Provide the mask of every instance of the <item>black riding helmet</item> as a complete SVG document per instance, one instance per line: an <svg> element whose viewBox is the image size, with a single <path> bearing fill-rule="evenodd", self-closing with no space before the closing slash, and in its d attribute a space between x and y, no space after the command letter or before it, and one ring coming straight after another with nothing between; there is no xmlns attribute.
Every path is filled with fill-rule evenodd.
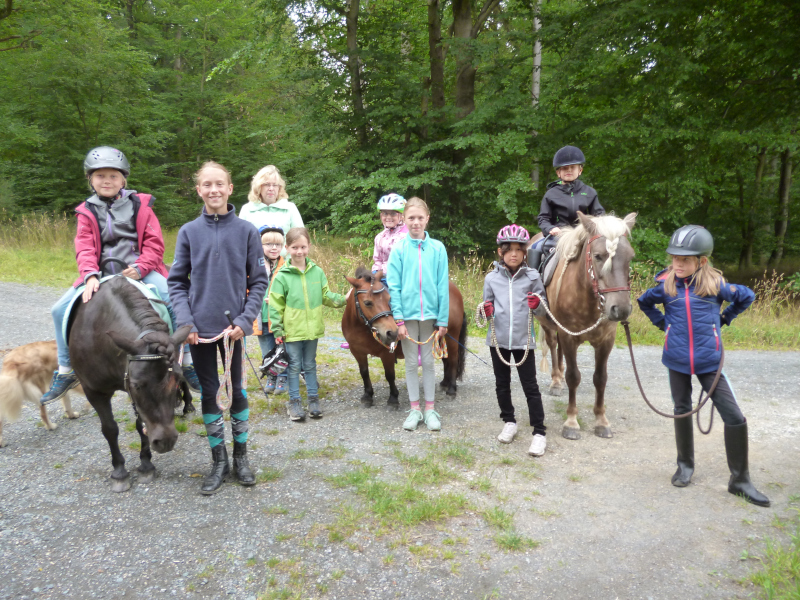
<svg viewBox="0 0 800 600"><path fill-rule="evenodd" d="M713 250L713 238L709 231L700 225L686 225L676 230L671 237L667 250L667 254L675 256L709 256Z"/></svg>
<svg viewBox="0 0 800 600"><path fill-rule="evenodd" d="M127 178L130 174L130 165L124 154L120 151L114 148L106 146L101 146L90 150L84 161L84 171L87 176L91 175L94 171L104 168L110 168L118 170Z"/></svg>
<svg viewBox="0 0 800 600"><path fill-rule="evenodd" d="M576 164L583 165L586 161L583 152L577 147L568 145L563 147L556 152L553 161L553 167L556 168Z"/></svg>

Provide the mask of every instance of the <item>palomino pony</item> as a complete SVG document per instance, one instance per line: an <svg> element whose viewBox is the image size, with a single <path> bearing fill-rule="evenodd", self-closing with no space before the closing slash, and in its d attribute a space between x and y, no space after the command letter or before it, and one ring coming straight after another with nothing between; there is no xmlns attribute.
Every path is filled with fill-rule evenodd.
<svg viewBox="0 0 800 600"><path fill-rule="evenodd" d="M353 288L353 292L348 299L342 319L342 332L357 363L365 386L361 401L365 407L372 407L374 392L368 368L368 355L379 357L383 364L385 376L390 387L390 395L387 405L395 410L399 408L399 393L395 383L395 360L404 358L402 348L397 338L398 329L389 306L389 292L381 282L382 272L373 274L363 266L357 269L354 277L345 277ZM446 343L448 358L443 358L444 377L440 384L449 396L456 395L457 386L456 381L462 379L465 367L466 353L458 345L465 344L467 333L466 316L464 312L462 294L451 281L449 288L450 311Z"/></svg>
<svg viewBox="0 0 800 600"><path fill-rule="evenodd" d="M550 395L560 395L564 379L564 359L566 359L566 381L569 391L567 418L562 429L563 438L580 439L580 427L577 420L576 392L581 380L577 362L577 349L586 340L594 347L595 367L593 378L596 393L594 406L595 420L594 432L598 437L609 438L613 435L605 414L604 397L607 380L607 361L614 344L618 322L626 320L631 311L629 266L634 254L628 236L635 223L636 212L629 214L623 219L610 215L593 217L578 213L580 223L574 228L563 228L556 247L560 255L552 279L546 288L549 307L556 322L548 315L537 317L543 327L547 345L551 352L553 365ZM543 351L542 370L546 372L546 347Z"/></svg>
<svg viewBox="0 0 800 600"><path fill-rule="evenodd" d="M186 325L170 337L168 326L158 315L146 297L123 277L115 277L103 283L88 303L78 302L72 317L69 350L72 364L88 400L99 416L103 434L109 445L112 457L112 492L124 492L130 488L131 483L118 442L119 429L112 411L111 398L116 390L128 391L137 418L136 427L141 439L139 482L146 483L153 479L155 472L150 448L159 453L171 451L179 437L174 422L174 410L181 402L181 391L189 393L182 378L178 353L192 327Z"/></svg>

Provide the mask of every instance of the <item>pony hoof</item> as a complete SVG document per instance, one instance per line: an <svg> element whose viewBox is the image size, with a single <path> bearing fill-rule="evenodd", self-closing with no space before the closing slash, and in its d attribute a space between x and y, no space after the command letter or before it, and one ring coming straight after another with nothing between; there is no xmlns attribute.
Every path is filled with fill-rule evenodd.
<svg viewBox="0 0 800 600"><path fill-rule="evenodd" d="M398 399L391 399L391 397L387 404L387 408L394 411L398 411L399 409L399 403Z"/></svg>
<svg viewBox="0 0 800 600"><path fill-rule="evenodd" d="M457 394L457 390L456 386L455 386L448 388L445 392L447 396L456 396Z"/></svg>
<svg viewBox="0 0 800 600"><path fill-rule="evenodd" d="M581 436L580 435L580 430L575 428L567 427L566 426L562 428L562 436L567 439L574 440L579 440Z"/></svg>
<svg viewBox="0 0 800 600"><path fill-rule="evenodd" d="M188 405L184 407L183 412L184 415L188 415L187 414L196 412L196 410L195 406L191 403L188 404Z"/></svg>
<svg viewBox="0 0 800 600"><path fill-rule="evenodd" d="M138 479L138 484L147 484L152 483L155 478L156 471L153 469L148 471L142 472L140 471Z"/></svg>
<svg viewBox="0 0 800 600"><path fill-rule="evenodd" d="M607 426L596 426L594 430L595 435L601 438L612 438L613 434L611 428Z"/></svg>
<svg viewBox="0 0 800 600"><path fill-rule="evenodd" d="M374 401L372 397L362 397L361 399L361 403L364 408L369 408L373 407L374 403Z"/></svg>
<svg viewBox="0 0 800 600"><path fill-rule="evenodd" d="M561 396L562 394L563 388L559 387L550 387L548 391L549 391L549 395L554 396Z"/></svg>
<svg viewBox="0 0 800 600"><path fill-rule="evenodd" d="M120 480L112 479L111 487L111 491L115 493L119 493L124 492L129 490L131 486L130 478L129 476Z"/></svg>

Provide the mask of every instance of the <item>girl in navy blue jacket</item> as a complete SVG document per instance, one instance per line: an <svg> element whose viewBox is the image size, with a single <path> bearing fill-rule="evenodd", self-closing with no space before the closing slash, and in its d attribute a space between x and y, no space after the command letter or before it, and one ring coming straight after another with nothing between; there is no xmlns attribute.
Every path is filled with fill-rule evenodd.
<svg viewBox="0 0 800 600"><path fill-rule="evenodd" d="M720 364L721 349L720 329L749 307L755 297L753 291L744 286L726 283L720 271L712 267L708 259L713 249L713 238L707 230L698 225L687 225L677 230L672 237L666 252L672 257L672 265L656 276L657 285L644 293L638 300L641 309L665 334L662 362L668 369L675 415L692 411L692 375L696 375L706 392L712 384ZM754 487L749 476L747 423L738 405L727 376L723 371L711 399L724 423L724 435L727 458L731 474L728 491L760 506L769 506L771 501ZM694 469L693 427L691 418L674 419L678 468L672 479L673 486L682 487L689 485ZM723 301L730 302L729 306L720 314ZM664 305L664 314L656 307L657 303Z"/></svg>

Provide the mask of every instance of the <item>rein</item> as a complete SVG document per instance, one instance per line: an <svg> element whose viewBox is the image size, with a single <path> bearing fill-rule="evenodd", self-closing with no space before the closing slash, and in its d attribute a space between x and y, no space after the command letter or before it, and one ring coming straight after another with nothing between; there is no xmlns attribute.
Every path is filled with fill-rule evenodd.
<svg viewBox="0 0 800 600"><path fill-rule="evenodd" d="M524 354L520 362L516 363L506 361L501 354L499 350L494 323L494 315L487 318L485 311L484 303L480 303L477 308L475 318L475 323L477 327L482 328L489 324L492 346L498 350L497 355L503 364L510 367L520 367L526 360L530 350L530 344L526 344ZM533 310L529 308L528 315L528 340L532 339L532 326Z"/></svg>
<svg viewBox="0 0 800 600"><path fill-rule="evenodd" d="M234 342L230 339L233 329L226 329L213 338L198 338L198 343L214 343L223 338L223 347L225 354L223 381L219 387L215 398L217 406L223 411L228 410L232 404L233 394L233 389L231 375L232 358ZM246 372L245 361L246 354L243 343L242 355L241 376L241 381L242 389L246 390L247 370ZM226 399L222 399L223 389L225 393Z"/></svg>
<svg viewBox="0 0 800 600"><path fill-rule="evenodd" d="M721 375L724 363L724 346L720 346L721 351L720 362L719 366L712 384L704 399L702 387L698 398L698 404L696 408L689 412L678 415L670 414L662 412L655 408L646 395L639 377L634 356L631 336L628 321L621 321L625 331L635 377L641 394L647 405L656 413L666 418L675 419L690 417L694 414L697 414L697 424L700 432L706 435L710 433L713 425L714 408L712 404L711 415L708 429L704 430L701 425L699 412L709 399L715 390Z"/></svg>
<svg viewBox="0 0 800 600"><path fill-rule="evenodd" d="M425 342L418 341L407 335L405 339L419 346L422 346L427 344L433 340L432 355L433 353L434 358L439 359L448 358L448 353L445 341L443 337L439 337L439 332L437 327Z"/></svg>

